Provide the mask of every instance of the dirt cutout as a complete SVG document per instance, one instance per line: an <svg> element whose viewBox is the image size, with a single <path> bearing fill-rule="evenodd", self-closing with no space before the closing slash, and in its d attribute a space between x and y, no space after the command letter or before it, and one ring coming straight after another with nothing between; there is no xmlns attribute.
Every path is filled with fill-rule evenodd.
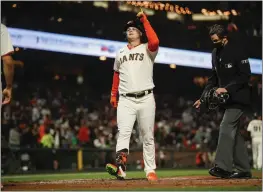
<svg viewBox="0 0 263 192"><path fill-rule="evenodd" d="M66 180L50 181L28 182L12 182L4 183L4 191L32 191L63 190L132 190L141 189L139 190L147 189L151 190L158 189L163 190L167 189L167 190L175 188L181 188L181 190L186 187L214 187L218 186L221 187L226 186L233 187L237 186L242 187L257 187L261 192L262 186L262 179L256 179L258 178L250 179L234 179L230 180L224 179L220 179L208 176L183 176L185 177L162 178L155 182L149 182L145 179L127 179L122 181L114 179L86 179Z"/></svg>

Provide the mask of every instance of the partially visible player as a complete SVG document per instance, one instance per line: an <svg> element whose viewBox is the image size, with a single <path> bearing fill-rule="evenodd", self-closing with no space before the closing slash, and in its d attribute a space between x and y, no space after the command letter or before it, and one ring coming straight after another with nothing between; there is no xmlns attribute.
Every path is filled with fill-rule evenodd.
<svg viewBox="0 0 263 192"><path fill-rule="evenodd" d="M14 53L14 47L13 49L12 41L8 32L7 27L3 24L1 22L1 59L3 63L3 70L6 83L6 87L3 91L3 98L4 100L2 104L4 105L10 103L12 96L12 86L13 82L14 70L15 65L23 66L23 62L15 60L14 61L11 55ZM1 97L1 102L2 100L2 96L0 93ZM2 83L0 86L1 86L2 89Z"/></svg>
<svg viewBox="0 0 263 192"><path fill-rule="evenodd" d="M251 133L252 143L253 162L253 168L258 169L262 169L262 117L260 116L258 116L257 119L252 120L249 124L247 130L248 131Z"/></svg>
<svg viewBox="0 0 263 192"><path fill-rule="evenodd" d="M12 55L14 51L11 39L6 26L5 25L1 23L1 64L2 64L3 61L3 70L6 83L6 87L3 91L3 92L0 96L2 104L2 105L9 104L12 98L12 88L14 72L14 66L17 65L22 65L24 64L20 61L13 60ZM0 87L2 91L2 82L0 82ZM3 99L4 99L2 103L2 95L3 93ZM0 108L0 116L1 114L1 106ZM1 190L3 187L1 183L1 185ZM1 65L0 66L0 73L1 71ZM1 119L0 122L1 124Z"/></svg>
<svg viewBox="0 0 263 192"><path fill-rule="evenodd" d="M115 176L119 179L124 179L126 175L126 165L129 152L129 146L131 134L136 120L137 120L143 140L143 154L146 176L149 181L153 181L157 180L157 176L155 172L156 167L155 158L154 128L155 114L155 101L153 93L154 84L153 81L153 69L154 61L157 55L159 46L159 40L155 32L151 26L145 14L142 11L137 14L137 19L133 21L128 22L124 29L129 44L117 52L114 65L114 75L111 96L111 103L113 107L117 107L117 115L118 135L116 149L116 166L112 164L107 164L106 169L110 174Z"/></svg>

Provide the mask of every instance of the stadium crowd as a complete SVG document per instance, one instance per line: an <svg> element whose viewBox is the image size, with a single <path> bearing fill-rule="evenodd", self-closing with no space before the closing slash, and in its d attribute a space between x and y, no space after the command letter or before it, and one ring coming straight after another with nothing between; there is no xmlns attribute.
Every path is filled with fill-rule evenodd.
<svg viewBox="0 0 263 192"><path fill-rule="evenodd" d="M109 95L105 94L100 98L94 99L90 99L86 93L81 91L73 92L69 90L65 89L59 91L51 90L47 88L35 88L31 97L14 100L11 105L3 108L2 123L2 134L8 141L10 147L35 148L33 147L62 148L75 148L79 146L85 147L105 149L115 147L117 133L116 116L116 110L111 107L109 101ZM209 114L198 114L192 106L193 101L184 99L183 97L177 97L170 95L159 95L155 95L157 105L155 129L155 138L157 147L174 148L175 145L178 150L184 149L193 150L206 148L213 151L216 147L219 124L223 114L220 110ZM139 135L139 130L135 122L131 140L131 147L136 148L142 145ZM241 127L246 128L251 118L244 116ZM244 135L248 133L243 129Z"/></svg>

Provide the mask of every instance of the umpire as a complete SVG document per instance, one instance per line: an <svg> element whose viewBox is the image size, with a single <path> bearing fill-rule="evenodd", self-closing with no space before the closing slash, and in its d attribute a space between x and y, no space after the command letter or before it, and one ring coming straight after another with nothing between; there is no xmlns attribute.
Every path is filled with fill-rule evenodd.
<svg viewBox="0 0 263 192"><path fill-rule="evenodd" d="M244 140L240 133L239 127L240 119L245 110L250 104L250 89L248 85L251 73L250 66L244 47L240 42L244 42L242 39L236 40L229 37L226 30L223 26L215 24L211 27L209 34L214 46L212 53L212 75L209 79L201 98L206 90L208 90L214 87L218 87L215 93L219 94L227 92L230 96L226 104L222 106L225 111L220 127L219 136L215 160L215 166L209 170L209 174L216 177L225 178L251 178L250 168L248 155ZM200 99L193 104L197 109L200 108L201 103ZM234 164L236 171L232 171ZM233 33L237 38L237 34Z"/></svg>

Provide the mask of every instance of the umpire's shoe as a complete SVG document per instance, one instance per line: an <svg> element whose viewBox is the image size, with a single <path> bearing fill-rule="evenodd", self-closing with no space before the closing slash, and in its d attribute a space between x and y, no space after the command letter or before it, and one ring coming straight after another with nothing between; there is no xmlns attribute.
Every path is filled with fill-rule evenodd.
<svg viewBox="0 0 263 192"><path fill-rule="evenodd" d="M248 179L252 178L252 176L251 172L234 172L228 177L231 179Z"/></svg>
<svg viewBox="0 0 263 192"><path fill-rule="evenodd" d="M216 177L223 178L229 178L232 173L224 170L220 168L215 166L216 167L214 167L209 170L209 174Z"/></svg>
<svg viewBox="0 0 263 192"><path fill-rule="evenodd" d="M121 180L125 179L126 175L126 174L122 169L120 165L119 168L116 166L112 164L108 163L106 166L106 169L109 174L116 177L117 179Z"/></svg>

